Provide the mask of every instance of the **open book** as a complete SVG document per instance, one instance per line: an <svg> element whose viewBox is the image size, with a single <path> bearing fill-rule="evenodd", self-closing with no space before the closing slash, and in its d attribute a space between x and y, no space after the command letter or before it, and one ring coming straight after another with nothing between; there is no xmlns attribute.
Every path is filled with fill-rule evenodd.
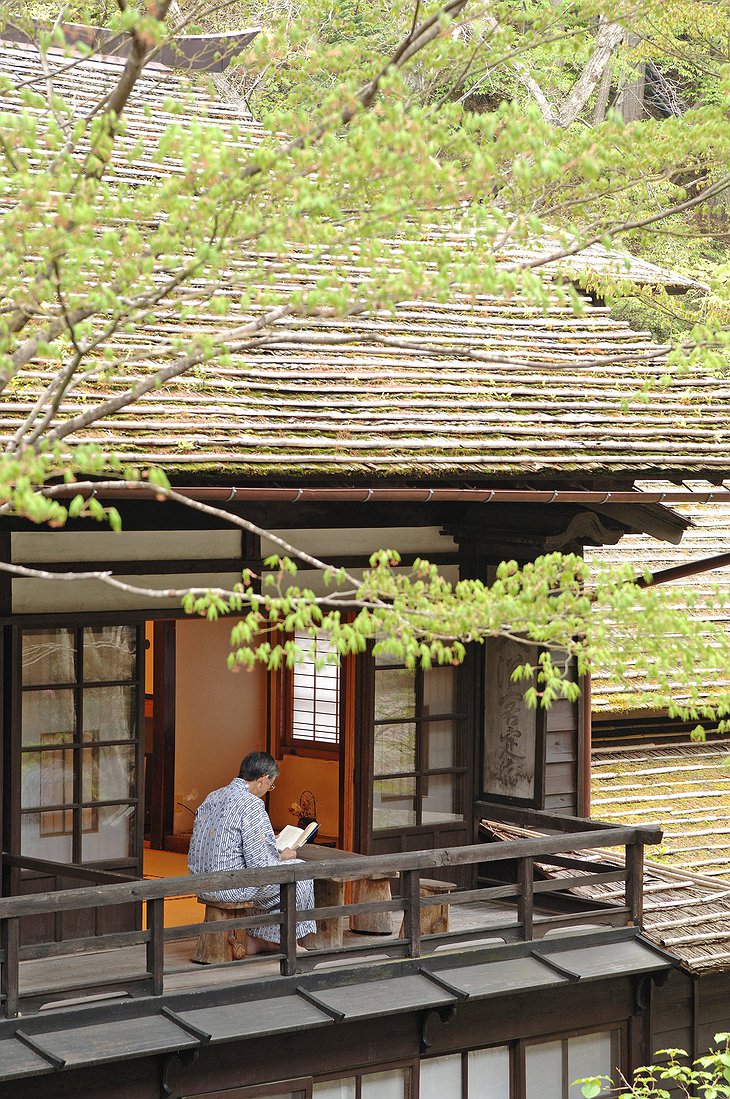
<svg viewBox="0 0 730 1099"><path fill-rule="evenodd" d="M318 822L312 821L304 829L292 825L288 825L283 828L276 838L276 845L278 850L281 851L287 848L295 850L302 846L315 835L319 827Z"/></svg>

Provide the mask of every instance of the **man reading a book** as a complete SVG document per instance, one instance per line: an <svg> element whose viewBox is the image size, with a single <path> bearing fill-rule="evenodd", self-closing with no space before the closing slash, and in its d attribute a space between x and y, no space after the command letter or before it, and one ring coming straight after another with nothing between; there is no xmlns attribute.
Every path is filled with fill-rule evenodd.
<svg viewBox="0 0 730 1099"><path fill-rule="evenodd" d="M296 858L295 851L287 847L279 852L271 823L263 802L265 795L272 789L279 772L278 763L266 752L251 752L242 761L238 776L227 786L210 793L197 810L188 856L189 871L193 874L271 866ZM204 896L204 900L253 901L255 915L279 911L280 893L278 884L263 887L249 886L229 889ZM280 925L274 924L254 927L248 931L247 953L278 952L280 948ZM314 908L313 885L311 881L296 882L296 902L298 911ZM317 930L314 920L296 923L297 941Z"/></svg>

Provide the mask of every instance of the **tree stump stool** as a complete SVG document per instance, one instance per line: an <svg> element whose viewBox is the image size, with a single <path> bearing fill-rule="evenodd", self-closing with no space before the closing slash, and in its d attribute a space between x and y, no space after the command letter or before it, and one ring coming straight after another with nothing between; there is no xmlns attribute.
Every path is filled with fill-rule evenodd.
<svg viewBox="0 0 730 1099"><path fill-rule="evenodd" d="M246 955L248 936L246 930L241 928L228 931L223 929L218 933L200 933L191 961L201 964L212 964L243 959ZM213 901L198 897L198 903L205 904L205 923L232 920L252 913L253 906L251 901L240 901L230 902L217 900Z"/></svg>
<svg viewBox="0 0 730 1099"><path fill-rule="evenodd" d="M433 934L441 934L449 931L449 904L434 904L420 909L420 931L422 936ZM420 879L420 894L422 898L449 894L457 889L457 884L434 879ZM399 936L404 937L405 917L401 924Z"/></svg>
<svg viewBox="0 0 730 1099"><path fill-rule="evenodd" d="M329 950L342 947L343 941L344 920L340 917L316 919L317 931L307 935L303 941L304 945L311 950ZM333 877L329 879L318 879L314 881L314 896L315 908L342 906L344 902L344 885L345 879Z"/></svg>
<svg viewBox="0 0 730 1099"><path fill-rule="evenodd" d="M357 879L352 882L351 904L355 904L388 900L392 900L391 881L399 876L397 872L391 873L375 874L366 879ZM350 917L350 930L354 932L376 934L393 935L393 912L380 912L356 914Z"/></svg>

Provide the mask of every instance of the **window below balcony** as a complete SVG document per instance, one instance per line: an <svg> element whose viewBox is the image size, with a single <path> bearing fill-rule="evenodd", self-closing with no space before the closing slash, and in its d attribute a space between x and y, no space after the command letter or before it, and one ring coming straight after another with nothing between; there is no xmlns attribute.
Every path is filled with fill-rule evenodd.
<svg viewBox="0 0 730 1099"><path fill-rule="evenodd" d="M508 1045L468 1051L445 1056L425 1059L420 1062L419 1099L507 1099L581 1099L582 1091L576 1080L594 1076L616 1077L620 1064L620 1029L579 1034L542 1041L517 1041ZM610 1095L608 1089L600 1095Z"/></svg>

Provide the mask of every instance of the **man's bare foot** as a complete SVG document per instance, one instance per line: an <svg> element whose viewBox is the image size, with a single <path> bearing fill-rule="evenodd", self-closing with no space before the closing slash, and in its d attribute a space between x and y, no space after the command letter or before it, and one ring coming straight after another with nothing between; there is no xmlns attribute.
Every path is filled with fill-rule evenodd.
<svg viewBox="0 0 730 1099"><path fill-rule="evenodd" d="M249 934L246 949L246 956L253 956L264 953L281 953L281 944L262 939L255 938ZM305 954L309 950L299 941L296 948L297 954Z"/></svg>
<svg viewBox="0 0 730 1099"><path fill-rule="evenodd" d="M262 953L279 953L281 944L254 937L249 934L246 949L246 956L253 956Z"/></svg>

